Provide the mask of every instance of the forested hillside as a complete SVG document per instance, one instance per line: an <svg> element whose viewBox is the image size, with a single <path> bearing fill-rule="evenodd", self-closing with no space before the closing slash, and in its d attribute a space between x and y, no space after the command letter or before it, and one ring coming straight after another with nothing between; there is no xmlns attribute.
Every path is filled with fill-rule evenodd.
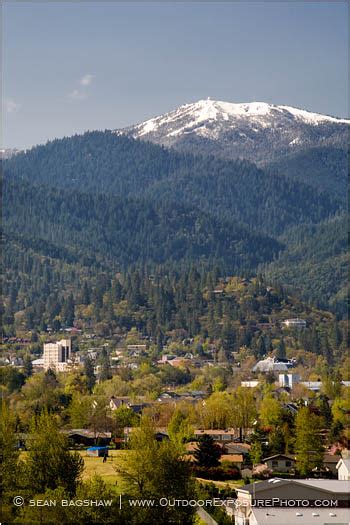
<svg viewBox="0 0 350 525"><path fill-rule="evenodd" d="M283 281L284 285L288 287L320 307L325 308L329 307L341 317L347 315L348 269L349 260L347 252L348 243L347 230L347 214L342 214L318 225L300 226L288 231L288 235L281 238L286 244L286 249L277 261L269 265L265 271L267 277Z"/></svg>
<svg viewBox="0 0 350 525"><path fill-rule="evenodd" d="M345 223L341 218L344 200L341 194L344 174L337 151L323 150L327 165L339 182L332 193L327 191L325 167L319 178L311 177L296 181L292 170L302 179L297 162L294 158L289 171L283 167L264 172L248 161L234 161L179 153L151 144L107 132L94 132L54 141L16 156L4 162L4 230L7 235L5 271L10 281L18 279L12 269L32 251L38 258L50 256L59 264L77 265L75 276L88 266L123 271L131 265L165 266L180 265L186 269L193 263L209 269L219 265L224 275L236 273L251 275L261 268L271 281L277 280L321 307L332 307L340 316L344 315ZM65 276L64 291L68 293L71 279ZM28 270L26 279L29 283L35 277ZM313 165L311 152L307 167Z"/></svg>
<svg viewBox="0 0 350 525"><path fill-rule="evenodd" d="M6 162L5 171L7 177L23 179L33 183L87 193L106 193L124 197L137 196L147 197L165 205L182 203L191 207L195 206L222 219L233 219L271 235L280 234L287 228L303 222L319 222L338 210L342 203L300 182L296 184L292 180L266 173L248 161L229 161L213 157L199 157L172 152L155 145L131 139L108 132L92 132L82 135L51 142L44 146L39 146Z"/></svg>
<svg viewBox="0 0 350 525"><path fill-rule="evenodd" d="M265 169L271 170L274 173L281 173L288 176L293 180L309 184L319 190L326 191L331 195L345 202L347 197L348 167L348 153L346 149L332 147L333 146L314 148L295 154L291 154L278 161L266 165Z"/></svg>
<svg viewBox="0 0 350 525"><path fill-rule="evenodd" d="M167 203L131 198L114 197L103 194L98 195L36 187L26 183L7 180L5 184L5 196L6 206L4 212L5 231L23 234L45 240L59 247L69 248L73 253L82 250L111 262L116 266L124 269L131 264L163 264L167 262L184 260L223 262L233 270L237 269L251 271L261 262L271 261L283 247L274 239L248 231L246 227L237 224L233 221L219 221L217 217L208 215L200 210L171 202Z"/></svg>
<svg viewBox="0 0 350 525"><path fill-rule="evenodd" d="M6 267L13 260L11 271L6 270L4 286L5 307L3 318L5 335L10 336L17 332L51 329L56 332L62 328L75 326L85 330L92 330L100 337L126 333L134 329L152 340L159 353L169 337L180 340L186 337L198 337L215 341L220 340L221 352L218 357L222 362L231 359L231 352L246 346L257 359L273 350L272 341L281 336L281 321L288 317L302 316L307 322L308 329L294 335L305 350L323 356L329 365L339 362L344 348L343 323L336 323L334 318L329 312L321 311L307 305L278 285L269 286L262 277L246 279L237 276L223 277L222 268L209 269L175 264L156 268L130 269L121 273L107 267L91 266L71 262L65 253L63 257L43 256L31 249L23 251L23 240L18 236L7 243L12 249L5 252L4 262Z"/></svg>

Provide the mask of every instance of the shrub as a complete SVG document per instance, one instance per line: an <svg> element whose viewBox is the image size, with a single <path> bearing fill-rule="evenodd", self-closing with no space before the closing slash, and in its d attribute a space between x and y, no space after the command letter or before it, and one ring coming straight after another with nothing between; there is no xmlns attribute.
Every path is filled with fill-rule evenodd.
<svg viewBox="0 0 350 525"><path fill-rule="evenodd" d="M228 467L224 468L220 466L218 467L212 467L206 468L195 465L191 468L193 469L193 474L197 477L210 480L219 481L231 480L232 479L236 480L241 478L240 472L238 468L234 466L232 467Z"/></svg>

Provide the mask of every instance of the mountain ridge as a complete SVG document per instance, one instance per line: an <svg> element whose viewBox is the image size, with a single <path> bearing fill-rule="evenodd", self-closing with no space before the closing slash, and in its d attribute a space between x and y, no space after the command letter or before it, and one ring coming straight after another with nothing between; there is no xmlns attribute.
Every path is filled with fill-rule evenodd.
<svg viewBox="0 0 350 525"><path fill-rule="evenodd" d="M343 286L344 255L343 226L318 229L317 225L344 211L344 199L340 198L347 171L343 165L343 150L325 147L321 151L306 149L307 157L287 159L285 163L272 166L269 172L256 166L252 161L227 159L216 155L185 153L106 131L87 133L53 141L3 161L5 185L5 208L4 223L8 233L18 234L23 233L31 237L30 244L49 253L58 253L61 247L66 250L64 258L77 257L83 261L94 261L94 256L99 255L94 264L112 259L124 266L136 264L186 264L194 262L211 266L223 262L228 273L233 271L258 270L259 264L263 266L263 272L295 288L306 290L305 297L322 305L331 304L340 316L344 313ZM323 248L316 257L307 249L317 231ZM306 289L303 269L306 265L310 286ZM329 191L332 182L338 181L336 193ZM325 169L320 180L319 167L324 165ZM9 193L8 184L18 184ZM296 236L291 229L299 227L300 231ZM309 175L304 174L308 165Z"/></svg>
<svg viewBox="0 0 350 525"><path fill-rule="evenodd" d="M168 150L156 145L107 132L88 132L83 135L54 141L8 160L4 165L5 177L21 179L36 184L77 191L139 197L146 197L153 201L176 202L199 208L222 219L233 219L253 229L261 228L268 235L280 235L286 228L305 222L318 222L335 213L343 204L329 195L301 182L297 184L282 176L266 173L251 162L243 160L236 161L214 157L196 156Z"/></svg>
<svg viewBox="0 0 350 525"><path fill-rule="evenodd" d="M199 151L231 158L244 158L259 163L270 161L290 153L312 147L329 145L345 147L350 120L319 114L290 106L271 104L263 102L235 103L207 99L181 106L172 111L152 118L138 124L114 131L118 135L122 134L135 138L152 142L184 151Z"/></svg>

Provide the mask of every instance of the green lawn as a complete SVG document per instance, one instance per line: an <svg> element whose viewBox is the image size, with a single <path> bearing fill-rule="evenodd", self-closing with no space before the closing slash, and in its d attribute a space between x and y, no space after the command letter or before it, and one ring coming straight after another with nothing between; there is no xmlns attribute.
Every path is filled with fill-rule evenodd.
<svg viewBox="0 0 350 525"><path fill-rule="evenodd" d="M119 475L114 468L118 465L118 459L129 452L125 450L109 450L109 456L104 464L102 457L94 457L88 456L86 450L83 450L78 452L82 457L84 461L84 469L82 477L83 480L87 480L95 475L99 475L108 486L111 489L117 494L123 492L123 483ZM205 484L213 483L217 488L225 488L228 486L233 489L237 488L245 484L245 480L212 481L200 478L196 478L198 482ZM21 456L25 458L28 452L21 451Z"/></svg>
<svg viewBox="0 0 350 525"><path fill-rule="evenodd" d="M78 452L82 457L84 461L84 469L82 479L86 480L92 477L96 474L102 477L104 482L112 489L117 493L122 492L121 481L120 477L114 468L118 463L118 458L127 453L125 450L109 450L109 456L104 464L102 457L92 457L88 456L86 450L83 450ZM21 451L21 457L25 459L27 455L27 451Z"/></svg>
<svg viewBox="0 0 350 525"><path fill-rule="evenodd" d="M127 454L127 451L119 450L109 450L109 456L104 464L102 457L91 457L87 455L86 451L81 451L79 452L83 458L85 467L82 478L85 480L90 478L96 474L102 477L104 482L117 493L121 490L120 485L121 481L119 476L114 467L118 464L118 459L123 455Z"/></svg>

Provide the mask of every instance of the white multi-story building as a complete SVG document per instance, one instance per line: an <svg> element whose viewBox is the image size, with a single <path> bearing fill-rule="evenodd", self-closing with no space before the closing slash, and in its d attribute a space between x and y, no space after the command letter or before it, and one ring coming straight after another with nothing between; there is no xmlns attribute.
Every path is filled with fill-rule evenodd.
<svg viewBox="0 0 350 525"><path fill-rule="evenodd" d="M45 370L52 368L58 371L63 371L66 369L68 360L70 359L71 351L71 339L63 339L55 343L48 343L44 344L44 351L43 355L44 365L43 365Z"/></svg>

